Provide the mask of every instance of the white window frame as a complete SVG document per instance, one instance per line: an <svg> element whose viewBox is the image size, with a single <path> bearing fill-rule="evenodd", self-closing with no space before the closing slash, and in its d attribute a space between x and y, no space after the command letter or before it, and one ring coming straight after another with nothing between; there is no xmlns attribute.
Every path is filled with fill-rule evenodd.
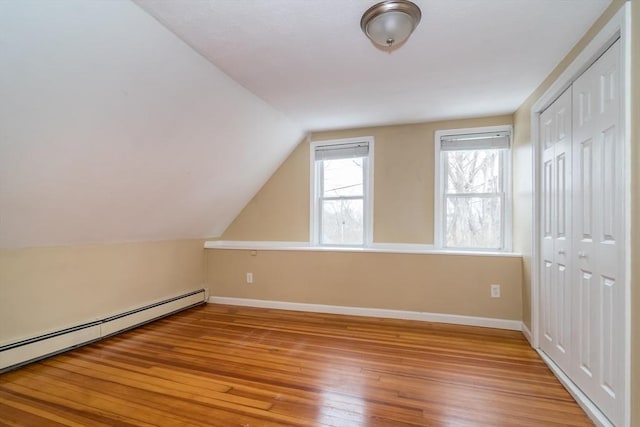
<svg viewBox="0 0 640 427"><path fill-rule="evenodd" d="M373 192L374 138L371 136L364 137L330 140L316 141L310 143L310 243L314 246L364 247L370 247L373 242ZM321 221L319 197L320 184L319 180L320 168L315 159L316 149L322 147L358 143L369 143L368 156L364 158L363 171L363 245L338 245L334 244L330 245L322 244L320 240Z"/></svg>
<svg viewBox="0 0 640 427"><path fill-rule="evenodd" d="M513 212L512 195L512 151L513 129L511 125L496 126L441 130L435 132L434 144L435 148L434 164L435 168L434 183L434 243L436 248L452 250L457 250L479 252L512 252L512 216ZM443 137L458 136L481 133L502 132L510 132L511 143L508 151L502 153L502 183L504 191L502 228L502 247L498 249L492 248L478 248L448 247L444 245L444 236L446 225L445 179L444 174L446 170L441 148L441 141Z"/></svg>

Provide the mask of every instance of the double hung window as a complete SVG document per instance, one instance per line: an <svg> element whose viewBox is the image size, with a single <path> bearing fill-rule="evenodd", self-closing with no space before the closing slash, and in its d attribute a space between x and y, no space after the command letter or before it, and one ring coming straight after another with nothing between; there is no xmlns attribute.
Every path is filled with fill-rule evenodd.
<svg viewBox="0 0 640 427"><path fill-rule="evenodd" d="M510 222L511 218L510 175L510 148L511 130L509 126L491 129L482 128L436 132L436 159L439 167L436 190L436 240L442 248L503 251L510 249Z"/></svg>
<svg viewBox="0 0 640 427"><path fill-rule="evenodd" d="M373 142L373 138L360 138L356 139L311 143L312 168L311 239L314 244L334 246L363 246L371 243L372 215L371 187Z"/></svg>

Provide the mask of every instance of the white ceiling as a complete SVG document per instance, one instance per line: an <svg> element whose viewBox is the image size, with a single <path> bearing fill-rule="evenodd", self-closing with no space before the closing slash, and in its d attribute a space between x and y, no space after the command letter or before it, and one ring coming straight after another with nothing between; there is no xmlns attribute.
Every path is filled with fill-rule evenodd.
<svg viewBox="0 0 640 427"><path fill-rule="evenodd" d="M236 81L309 131L513 113L558 63L608 5L611 0L414 0L423 12L422 22L405 45L391 53L378 50L362 34L359 25L361 15L376 0L134 0L144 9Z"/></svg>
<svg viewBox="0 0 640 427"><path fill-rule="evenodd" d="M219 236L301 140L305 131L512 113L552 69L608 4L607 0L418 0L424 20L407 44L391 54L377 50L359 31L360 14L374 1L351 0L137 0L140 5L163 22L164 26L130 0L0 0L0 223L0 247L67 245Z"/></svg>

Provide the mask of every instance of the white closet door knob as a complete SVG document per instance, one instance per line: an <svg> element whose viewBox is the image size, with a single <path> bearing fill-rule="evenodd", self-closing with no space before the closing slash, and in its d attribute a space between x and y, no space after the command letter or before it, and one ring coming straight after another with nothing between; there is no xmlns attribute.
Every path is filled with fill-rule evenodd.
<svg viewBox="0 0 640 427"><path fill-rule="evenodd" d="M581 258L587 258L587 256L586 252L583 251L579 251L578 253L578 257Z"/></svg>

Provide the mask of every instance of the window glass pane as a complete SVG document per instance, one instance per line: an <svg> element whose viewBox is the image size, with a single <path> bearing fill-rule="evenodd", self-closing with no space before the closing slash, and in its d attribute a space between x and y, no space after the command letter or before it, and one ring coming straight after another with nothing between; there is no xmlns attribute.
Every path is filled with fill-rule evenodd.
<svg viewBox="0 0 640 427"><path fill-rule="evenodd" d="M323 197L363 196L363 171L364 157L359 158L339 159L322 161L323 173Z"/></svg>
<svg viewBox="0 0 640 427"><path fill-rule="evenodd" d="M445 246L450 247L473 248L488 248L501 249L502 245L501 226L501 215L502 209L500 196L475 197L446 196L446 221Z"/></svg>
<svg viewBox="0 0 640 427"><path fill-rule="evenodd" d="M322 218L321 240L323 244L336 244L361 245L364 243L363 234L363 199L351 199L349 200L322 200L321 212Z"/></svg>
<svg viewBox="0 0 640 427"><path fill-rule="evenodd" d="M501 191L500 168L500 150L492 149L484 150L468 150L443 152L445 164L447 168L446 185L446 193L496 193Z"/></svg>

